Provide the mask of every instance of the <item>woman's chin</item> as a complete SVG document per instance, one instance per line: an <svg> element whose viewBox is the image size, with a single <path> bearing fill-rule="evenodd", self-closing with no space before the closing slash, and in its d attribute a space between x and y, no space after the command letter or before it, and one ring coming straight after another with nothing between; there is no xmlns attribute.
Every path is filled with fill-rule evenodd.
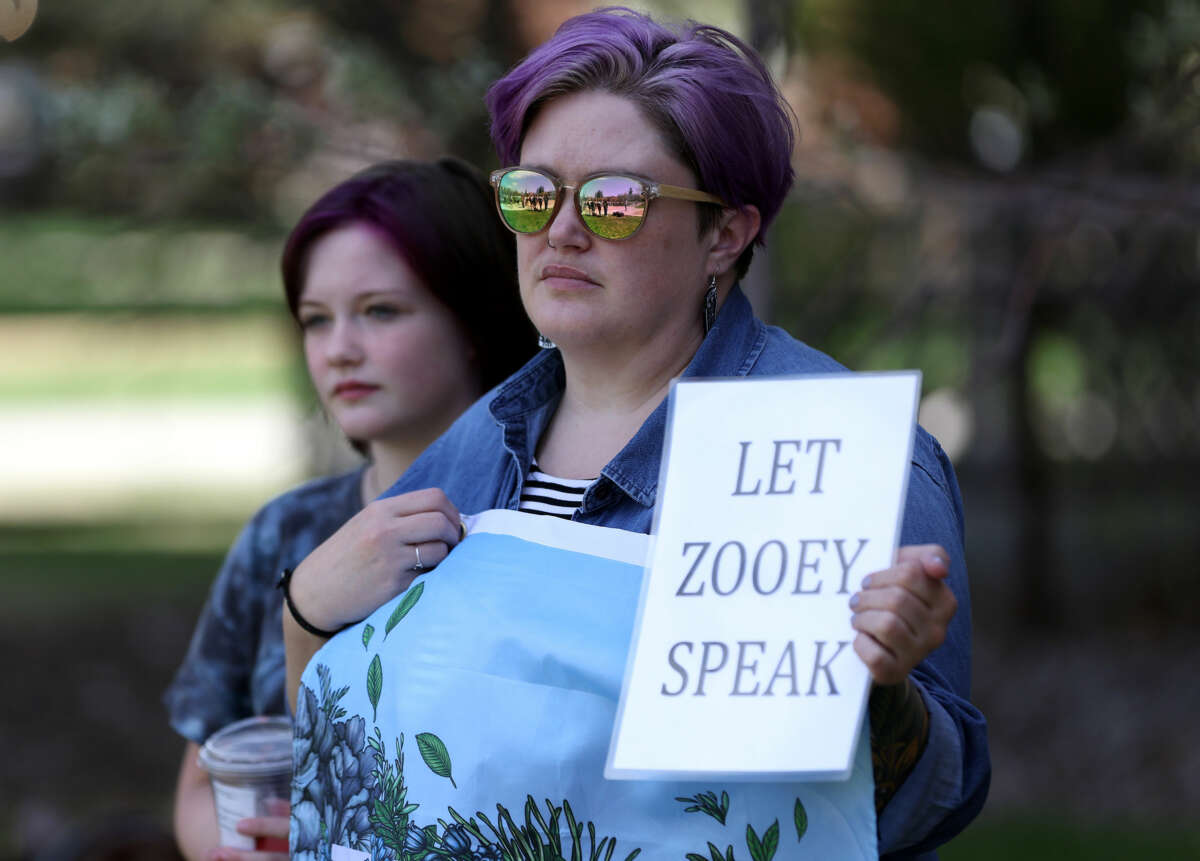
<svg viewBox="0 0 1200 861"><path fill-rule="evenodd" d="M369 444L373 441L388 437L393 431L395 422L390 422L382 417L359 414L346 414L334 415L334 420L343 434L350 439L360 440Z"/></svg>
<svg viewBox="0 0 1200 861"><path fill-rule="evenodd" d="M588 328L560 327L549 332L540 330L541 334L550 339L559 349L569 352L582 352L598 348L611 353L613 346L613 340L604 334Z"/></svg>
<svg viewBox="0 0 1200 861"><path fill-rule="evenodd" d="M610 349L614 346L614 337L621 326L614 326L595 308L589 309L577 308L564 313L549 313L533 318L534 325L540 333L561 347L571 347L586 348L590 345L603 345Z"/></svg>

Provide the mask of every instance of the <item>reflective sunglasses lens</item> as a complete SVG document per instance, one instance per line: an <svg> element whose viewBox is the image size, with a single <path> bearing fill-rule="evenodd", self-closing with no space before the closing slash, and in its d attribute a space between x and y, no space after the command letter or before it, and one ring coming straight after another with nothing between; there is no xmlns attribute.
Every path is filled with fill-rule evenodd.
<svg viewBox="0 0 1200 861"><path fill-rule="evenodd" d="M511 229L519 233L535 233L544 229L553 217L557 196L553 181L544 174L528 170L510 170L502 176L497 187L499 207L502 218Z"/></svg>
<svg viewBox="0 0 1200 861"><path fill-rule="evenodd" d="M632 236L639 228L644 218L648 202L644 186L641 181L628 177L613 175L590 179L579 187L577 203L583 222L595 234L606 239L623 239Z"/></svg>

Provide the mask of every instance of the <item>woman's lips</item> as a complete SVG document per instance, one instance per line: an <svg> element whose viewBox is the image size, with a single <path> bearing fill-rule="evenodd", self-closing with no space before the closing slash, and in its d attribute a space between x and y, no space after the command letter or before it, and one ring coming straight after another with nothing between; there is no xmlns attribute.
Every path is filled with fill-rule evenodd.
<svg viewBox="0 0 1200 861"><path fill-rule="evenodd" d="M584 272L569 266L557 264L552 264L544 267L541 271L541 280L561 289L576 289L598 287L598 283L592 279Z"/></svg>
<svg viewBox="0 0 1200 861"><path fill-rule="evenodd" d="M334 396L349 401L356 401L368 396L380 387L376 385L355 381L347 381L338 384L333 391Z"/></svg>

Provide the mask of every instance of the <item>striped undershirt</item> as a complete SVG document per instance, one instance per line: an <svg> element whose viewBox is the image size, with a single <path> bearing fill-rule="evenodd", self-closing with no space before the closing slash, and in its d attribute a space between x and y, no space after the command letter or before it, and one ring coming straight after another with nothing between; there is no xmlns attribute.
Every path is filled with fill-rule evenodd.
<svg viewBox="0 0 1200 861"><path fill-rule="evenodd" d="M580 507L585 491L596 479L583 479L563 478L550 475L539 470L535 462L521 490L518 510L525 512L550 515L570 520L575 512Z"/></svg>

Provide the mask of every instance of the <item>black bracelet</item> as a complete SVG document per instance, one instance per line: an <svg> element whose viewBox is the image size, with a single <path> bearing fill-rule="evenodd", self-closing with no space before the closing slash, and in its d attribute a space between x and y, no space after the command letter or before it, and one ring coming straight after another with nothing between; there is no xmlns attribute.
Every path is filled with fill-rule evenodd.
<svg viewBox="0 0 1200 861"><path fill-rule="evenodd" d="M323 630L313 625L302 616L293 602L290 593L290 583L294 570L290 568L284 568L276 583L276 588L281 590L287 607L293 618L302 629L316 636L328 639L350 626L346 625L334 631Z"/></svg>

